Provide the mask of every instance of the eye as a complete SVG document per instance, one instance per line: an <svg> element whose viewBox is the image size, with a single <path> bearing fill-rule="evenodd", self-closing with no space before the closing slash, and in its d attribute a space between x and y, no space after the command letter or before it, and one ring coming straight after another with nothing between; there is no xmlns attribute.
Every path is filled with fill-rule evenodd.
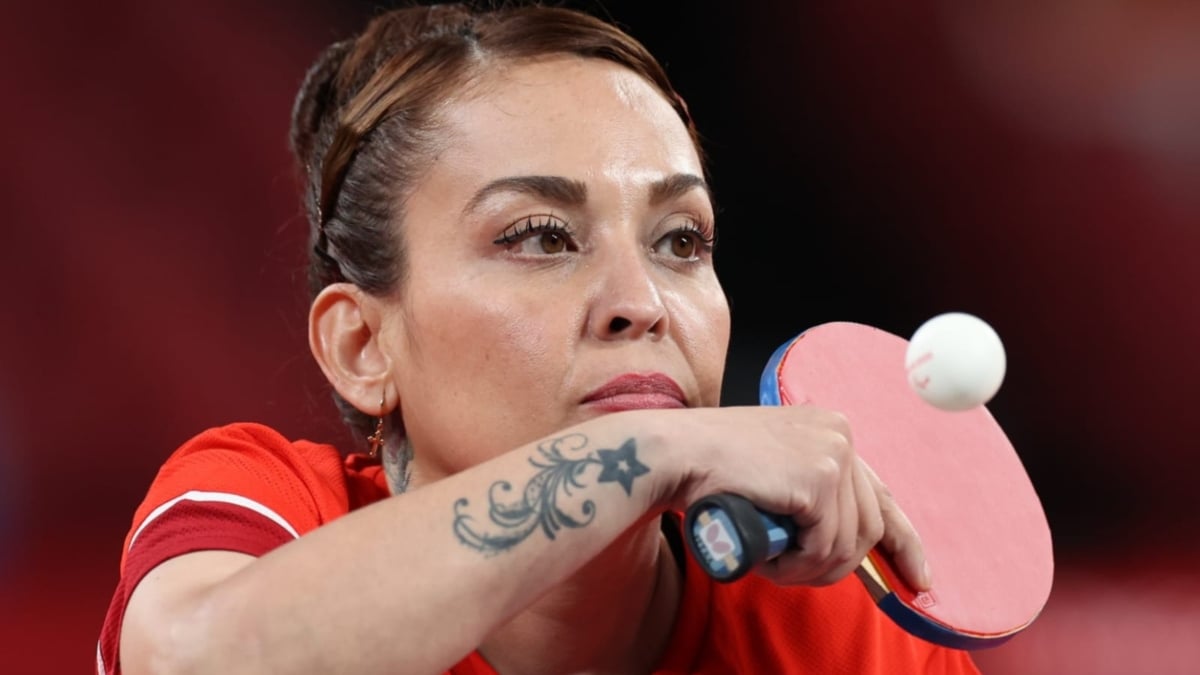
<svg viewBox="0 0 1200 675"><path fill-rule="evenodd" d="M676 231L670 235L671 252L678 257L683 258L691 258L696 256L697 250L697 242L695 237L692 233L684 231Z"/></svg>
<svg viewBox="0 0 1200 675"><path fill-rule="evenodd" d="M654 250L661 255L667 255L684 260L697 260L703 255L711 252L715 238L711 235L705 235L703 230L696 224L690 221L683 226L669 232L660 239L655 245Z"/></svg>
<svg viewBox="0 0 1200 675"><path fill-rule="evenodd" d="M554 216L546 214L527 217L508 226L501 237L497 238L493 243L526 255L551 255L578 250L568 224Z"/></svg>
<svg viewBox="0 0 1200 675"><path fill-rule="evenodd" d="M559 253L567 250L567 238L563 233L556 231L548 230L540 233L537 240L543 253L550 254Z"/></svg>

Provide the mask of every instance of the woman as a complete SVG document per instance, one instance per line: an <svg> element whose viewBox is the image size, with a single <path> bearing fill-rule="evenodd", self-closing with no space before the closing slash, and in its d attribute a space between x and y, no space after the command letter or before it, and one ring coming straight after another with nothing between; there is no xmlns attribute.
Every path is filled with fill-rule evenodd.
<svg viewBox="0 0 1200 675"><path fill-rule="evenodd" d="M921 643L893 627L848 573L881 540L916 587L930 583L918 537L869 469L856 458L844 418L812 407L717 409L729 328L728 307L712 266L713 212L692 120L659 66L639 44L610 25L569 10L529 7L476 12L458 5L395 10L377 17L358 38L331 46L310 71L293 112L293 146L307 183L305 199L313 234L310 346L356 435L369 438L368 451L345 459L332 447L287 439L261 425L239 424L203 432L168 459L135 517L122 562L122 578L102 633L98 656L100 672L326 673L975 672L965 654ZM670 517L701 496L724 490L744 494L763 508L792 515L807 531L801 545L739 583L715 587L675 545Z"/></svg>

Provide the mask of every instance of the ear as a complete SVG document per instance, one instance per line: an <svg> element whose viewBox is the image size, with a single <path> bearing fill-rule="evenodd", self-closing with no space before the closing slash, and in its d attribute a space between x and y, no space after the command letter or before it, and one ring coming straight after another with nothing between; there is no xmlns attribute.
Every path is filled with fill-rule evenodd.
<svg viewBox="0 0 1200 675"><path fill-rule="evenodd" d="M353 284L337 283L325 287L313 302L309 313L309 342L312 353L329 382L346 401L367 415L377 416L385 412L380 410L380 399L395 406L397 401L396 392L391 390L391 358L380 346L380 309L378 301Z"/></svg>

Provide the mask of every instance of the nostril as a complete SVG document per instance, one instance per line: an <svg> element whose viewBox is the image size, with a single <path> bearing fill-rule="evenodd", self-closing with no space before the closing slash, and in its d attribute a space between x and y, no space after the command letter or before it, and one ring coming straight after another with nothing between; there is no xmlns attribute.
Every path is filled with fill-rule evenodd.
<svg viewBox="0 0 1200 675"><path fill-rule="evenodd" d="M616 317L611 320L609 326L610 333L618 333L626 329L633 324L630 320L623 317Z"/></svg>

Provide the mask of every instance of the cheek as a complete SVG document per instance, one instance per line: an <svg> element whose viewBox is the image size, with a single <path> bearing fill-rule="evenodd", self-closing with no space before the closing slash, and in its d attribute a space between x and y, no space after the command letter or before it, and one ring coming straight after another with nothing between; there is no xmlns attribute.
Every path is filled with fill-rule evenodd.
<svg viewBox="0 0 1200 675"><path fill-rule="evenodd" d="M412 293L404 313L403 340L407 343L398 374L406 413L414 443L438 443L437 453L449 464L461 468L528 440L531 434L540 435L538 426L552 419L570 363L571 335L567 310L553 310L554 303L536 293L497 293L492 289L444 285Z"/></svg>
<svg viewBox="0 0 1200 675"><path fill-rule="evenodd" d="M672 313L675 323L680 346L693 369L706 400L701 402L705 405L718 405L730 333L730 315L726 298L720 286L672 297L675 306Z"/></svg>
<svg viewBox="0 0 1200 675"><path fill-rule="evenodd" d="M524 379L524 375L551 361L556 338L562 340L544 307L516 298L469 292L431 294L430 301L414 307L409 317L410 327L408 331L416 359L415 366L429 371L430 376L453 377L459 383L506 382L515 378Z"/></svg>

